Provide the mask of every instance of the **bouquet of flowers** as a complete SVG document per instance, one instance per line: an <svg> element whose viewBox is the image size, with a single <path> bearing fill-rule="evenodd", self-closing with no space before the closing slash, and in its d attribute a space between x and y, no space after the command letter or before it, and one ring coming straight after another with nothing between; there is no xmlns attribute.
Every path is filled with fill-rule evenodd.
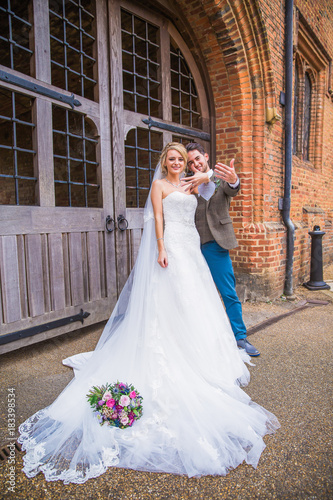
<svg viewBox="0 0 333 500"><path fill-rule="evenodd" d="M143 409L142 404L142 398L133 385L118 382L113 384L106 384L100 387L94 386L87 395L87 399L96 414L101 426L106 422L111 426L118 427L122 429L132 426L133 422L141 417Z"/></svg>

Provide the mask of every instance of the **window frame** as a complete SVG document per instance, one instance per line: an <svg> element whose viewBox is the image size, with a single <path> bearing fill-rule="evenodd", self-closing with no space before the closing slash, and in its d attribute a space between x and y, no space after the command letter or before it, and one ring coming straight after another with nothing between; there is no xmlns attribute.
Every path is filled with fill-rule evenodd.
<svg viewBox="0 0 333 500"><path fill-rule="evenodd" d="M294 78L293 97L294 101L293 116L294 123L293 134L293 155L299 158L303 164L316 169L322 169L323 124L323 102L326 93L324 89L328 87L330 60L314 34L310 29L305 20L297 8L296 12L294 56ZM306 73L309 76L311 83L310 117L309 130L309 140L308 153L307 155L304 147L305 119L306 114L305 83ZM295 108L295 73L298 77L298 102ZM295 117L295 109L297 110Z"/></svg>

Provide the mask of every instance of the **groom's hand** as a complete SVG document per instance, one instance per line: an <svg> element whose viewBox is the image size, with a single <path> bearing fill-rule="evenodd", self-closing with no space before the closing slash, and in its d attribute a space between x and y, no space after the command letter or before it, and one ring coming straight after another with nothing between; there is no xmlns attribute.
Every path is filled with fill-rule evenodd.
<svg viewBox="0 0 333 500"><path fill-rule="evenodd" d="M237 181L238 177L235 171L234 164L235 159L231 159L230 166L221 163L217 163L214 168L214 173L215 177L219 178L225 181L230 184L235 184Z"/></svg>
<svg viewBox="0 0 333 500"><path fill-rule="evenodd" d="M204 183L208 183L209 182L209 178L207 174L207 172L201 172L198 170L192 165L191 168L192 172L194 172L194 176L186 177L181 179L182 186L186 186L185 191L186 191L190 190L191 192L200 185Z"/></svg>

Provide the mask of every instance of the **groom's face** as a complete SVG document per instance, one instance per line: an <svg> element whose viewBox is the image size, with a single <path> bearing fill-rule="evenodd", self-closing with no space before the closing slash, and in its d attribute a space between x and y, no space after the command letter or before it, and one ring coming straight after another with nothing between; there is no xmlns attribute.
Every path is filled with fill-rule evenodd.
<svg viewBox="0 0 333 500"><path fill-rule="evenodd" d="M198 151L198 150L188 151L188 160L187 164L189 168L193 171L194 171L193 167L197 170L204 173L205 172L209 169L209 167L208 163L209 157L207 153L203 154Z"/></svg>

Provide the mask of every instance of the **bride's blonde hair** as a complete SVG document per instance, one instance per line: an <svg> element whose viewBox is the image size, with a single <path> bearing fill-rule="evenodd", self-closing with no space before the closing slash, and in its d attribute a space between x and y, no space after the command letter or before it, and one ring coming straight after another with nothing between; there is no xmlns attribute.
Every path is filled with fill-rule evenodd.
<svg viewBox="0 0 333 500"><path fill-rule="evenodd" d="M184 161L184 169L186 168L187 162L187 153L186 149L184 145L178 142L171 142L167 144L166 145L161 152L160 159L161 171L163 175L167 175L167 169L165 164L168 151L171 150L176 150L183 157Z"/></svg>

